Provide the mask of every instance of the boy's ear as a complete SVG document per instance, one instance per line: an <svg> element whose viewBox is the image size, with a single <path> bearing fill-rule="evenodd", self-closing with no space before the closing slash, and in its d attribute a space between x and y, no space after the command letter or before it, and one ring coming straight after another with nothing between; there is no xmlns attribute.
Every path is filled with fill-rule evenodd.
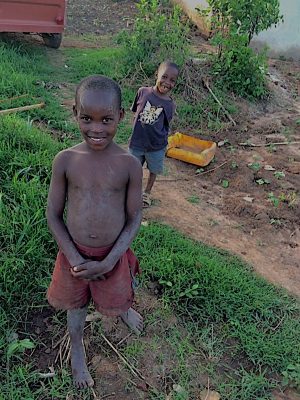
<svg viewBox="0 0 300 400"><path fill-rule="evenodd" d="M125 111L123 107L121 108L120 109L120 117L119 121L122 121L125 115Z"/></svg>

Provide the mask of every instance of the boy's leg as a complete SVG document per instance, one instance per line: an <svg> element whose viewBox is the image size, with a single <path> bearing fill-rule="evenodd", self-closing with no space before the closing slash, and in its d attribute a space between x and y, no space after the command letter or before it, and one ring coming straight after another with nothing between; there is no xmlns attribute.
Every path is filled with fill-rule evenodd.
<svg viewBox="0 0 300 400"><path fill-rule="evenodd" d="M158 174L160 174L163 172L163 168L165 153L165 148L160 150L146 153L145 156L147 164L147 168L149 169L149 174L147 184L145 190L146 195L150 195L153 186Z"/></svg>
<svg viewBox="0 0 300 400"><path fill-rule="evenodd" d="M70 338L71 346L71 361L73 378L75 386L80 389L90 387L94 385L94 382L89 372L88 371L85 358L85 354L83 342L83 333L87 311L87 307L77 309L69 310L67 314L67 321Z"/></svg>
<svg viewBox="0 0 300 400"><path fill-rule="evenodd" d="M120 316L124 323L130 327L135 333L139 335L143 330L143 319L141 315L136 311L132 308L130 308L125 312L120 315Z"/></svg>
<svg viewBox="0 0 300 400"><path fill-rule="evenodd" d="M156 179L157 175L158 174L155 174L150 171L149 170L149 174L147 184L145 189L145 193L150 194L151 191L154 183Z"/></svg>

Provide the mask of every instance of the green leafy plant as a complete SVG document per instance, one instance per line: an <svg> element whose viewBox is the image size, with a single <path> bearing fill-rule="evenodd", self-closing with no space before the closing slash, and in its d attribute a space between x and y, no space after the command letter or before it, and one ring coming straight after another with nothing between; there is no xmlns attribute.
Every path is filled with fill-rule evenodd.
<svg viewBox="0 0 300 400"><path fill-rule="evenodd" d="M275 171L274 173L274 177L278 179L282 179L285 178L285 173L282 171Z"/></svg>
<svg viewBox="0 0 300 400"><path fill-rule="evenodd" d="M138 12L132 33L124 32L119 36L119 42L122 44L125 51L124 62L127 73L134 72L140 69L147 75L153 74L160 62L169 59L175 62L180 66L183 65L189 52L188 39L187 35L189 30L188 25L184 25L181 21L182 12L179 6L175 6L169 13L163 13L158 0L142 0L137 4Z"/></svg>
<svg viewBox="0 0 300 400"><path fill-rule="evenodd" d="M250 163L249 162L248 167L255 171L259 171L261 168L261 164L258 162L252 162L254 163Z"/></svg>
<svg viewBox="0 0 300 400"><path fill-rule="evenodd" d="M258 185L270 184L270 181L269 180L264 178L259 178L261 179L257 179L256 182Z"/></svg>
<svg viewBox="0 0 300 400"><path fill-rule="evenodd" d="M224 188L228 188L229 186L229 181L225 179L223 180L222 181L222 187Z"/></svg>
<svg viewBox="0 0 300 400"><path fill-rule="evenodd" d="M223 85L240 95L251 98L260 98L265 96L267 92L265 81L266 65L266 58L264 53L257 54L248 46L253 36L253 35L267 29L282 20L279 7L279 0L253 0L250 2L247 0L208 0L208 8L204 9L198 9L201 15L206 18L209 16L211 20L211 30L214 42L218 47L218 56L213 58L213 70Z"/></svg>
<svg viewBox="0 0 300 400"><path fill-rule="evenodd" d="M215 57L213 63L212 70L219 80L221 85L225 85L227 89L232 90L240 96L252 98L263 98L267 92L265 81L265 74L267 69L266 64L266 57L264 53L256 54L247 44L247 35L238 35L234 32L228 32L226 36L224 36L220 33L216 35L213 41L219 48L219 57Z"/></svg>
<svg viewBox="0 0 300 400"><path fill-rule="evenodd" d="M192 287L186 289L178 295L180 296L178 297L185 297L192 298L198 295L199 293L199 291L197 289L199 288L199 284L193 284Z"/></svg>
<svg viewBox="0 0 300 400"><path fill-rule="evenodd" d="M191 203L194 204L199 204L200 202L200 198L198 196L194 195L191 196L186 199Z"/></svg>
<svg viewBox="0 0 300 400"><path fill-rule="evenodd" d="M287 386L288 385L297 389L300 390L300 364L291 364L287 366L286 370L282 372L283 378L282 382L284 386Z"/></svg>
<svg viewBox="0 0 300 400"><path fill-rule="evenodd" d="M277 219L274 218L270 219L270 224L276 226L282 226L282 223L280 219Z"/></svg>
<svg viewBox="0 0 300 400"><path fill-rule="evenodd" d="M240 34L245 34L249 44L254 34L261 32L282 21L283 17L280 13L280 1L278 0L208 0L209 7L207 11L212 15L213 28L221 28L224 32L228 27L232 28Z"/></svg>
<svg viewBox="0 0 300 400"><path fill-rule="evenodd" d="M271 202L273 205L273 206L277 208L279 205L281 201L278 197L275 196L273 192L270 192L268 195L269 202L270 200Z"/></svg>

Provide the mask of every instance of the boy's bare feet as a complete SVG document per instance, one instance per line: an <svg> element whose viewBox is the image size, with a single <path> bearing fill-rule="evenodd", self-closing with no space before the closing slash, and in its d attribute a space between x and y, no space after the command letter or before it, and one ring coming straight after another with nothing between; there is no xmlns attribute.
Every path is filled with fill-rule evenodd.
<svg viewBox="0 0 300 400"><path fill-rule="evenodd" d="M136 311L132 308L129 308L127 312L122 313L120 316L124 323L130 327L135 333L139 335L143 330L143 319L141 315Z"/></svg>
<svg viewBox="0 0 300 400"><path fill-rule="evenodd" d="M92 387L94 385L94 381L91 376L87 368L84 351L83 344L77 347L72 346L71 353L71 361L74 384L78 389L83 389L88 387Z"/></svg>

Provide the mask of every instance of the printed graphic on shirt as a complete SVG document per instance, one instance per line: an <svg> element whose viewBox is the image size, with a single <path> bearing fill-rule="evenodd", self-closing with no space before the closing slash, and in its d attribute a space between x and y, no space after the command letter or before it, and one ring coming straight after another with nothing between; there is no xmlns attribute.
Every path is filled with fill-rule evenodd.
<svg viewBox="0 0 300 400"><path fill-rule="evenodd" d="M144 124L153 125L158 119L163 110L163 108L161 107L156 107L152 105L151 105L149 101L148 100L144 108L144 110L140 113L139 118L139 119L143 125Z"/></svg>

